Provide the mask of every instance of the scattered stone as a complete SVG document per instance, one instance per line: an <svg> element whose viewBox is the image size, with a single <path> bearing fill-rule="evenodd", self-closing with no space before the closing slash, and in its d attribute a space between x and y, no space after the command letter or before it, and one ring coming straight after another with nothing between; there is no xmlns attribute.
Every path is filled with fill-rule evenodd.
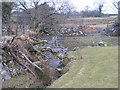
<svg viewBox="0 0 120 90"><path fill-rule="evenodd" d="M11 78L9 74L8 74L6 70L2 70L1 73L2 77L2 81L5 81L10 79Z"/></svg>
<svg viewBox="0 0 120 90"><path fill-rule="evenodd" d="M60 32L59 30L60 35L68 35L73 36L71 35L75 36L76 34L76 36L80 35L84 35L83 31L83 27L86 27L84 26L80 26L76 27L66 28L61 28Z"/></svg>
<svg viewBox="0 0 120 90"><path fill-rule="evenodd" d="M76 51L80 50L80 47L76 47L75 46L74 51Z"/></svg>
<svg viewBox="0 0 120 90"><path fill-rule="evenodd" d="M58 56L60 59L63 59L65 55L63 54L65 53L59 53Z"/></svg>
<svg viewBox="0 0 120 90"><path fill-rule="evenodd" d="M104 41L100 40L101 41L96 41L94 42L93 40L92 46L99 46L104 47L102 46L106 47L107 45L108 44Z"/></svg>
<svg viewBox="0 0 120 90"><path fill-rule="evenodd" d="M57 71L61 72L63 69L64 68L57 68Z"/></svg>
<svg viewBox="0 0 120 90"><path fill-rule="evenodd" d="M1 72L3 67L2 63L0 63L0 72Z"/></svg>

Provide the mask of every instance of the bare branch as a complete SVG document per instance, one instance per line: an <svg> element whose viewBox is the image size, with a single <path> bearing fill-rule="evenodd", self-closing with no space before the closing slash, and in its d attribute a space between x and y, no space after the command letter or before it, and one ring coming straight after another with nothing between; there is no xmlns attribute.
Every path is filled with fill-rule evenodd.
<svg viewBox="0 0 120 90"><path fill-rule="evenodd" d="M24 56L25 59L31 64L37 68L41 71L42 71L42 68L41 68L37 65L31 61L29 59L23 52L19 51L20 55L21 53L23 57Z"/></svg>
<svg viewBox="0 0 120 90"><path fill-rule="evenodd" d="M113 4L116 9L118 9L118 2L114 1Z"/></svg>

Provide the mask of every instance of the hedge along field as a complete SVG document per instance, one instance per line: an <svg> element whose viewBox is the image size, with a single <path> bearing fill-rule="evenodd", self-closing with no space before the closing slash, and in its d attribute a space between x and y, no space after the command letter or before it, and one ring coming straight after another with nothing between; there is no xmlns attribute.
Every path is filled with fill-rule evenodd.
<svg viewBox="0 0 120 90"><path fill-rule="evenodd" d="M53 83L49 88L117 88L118 86L118 47L116 46L112 46L110 47L88 47L83 49L79 51L71 51L69 54L69 56L75 58L75 60L73 60L68 72L65 74L60 78Z"/></svg>

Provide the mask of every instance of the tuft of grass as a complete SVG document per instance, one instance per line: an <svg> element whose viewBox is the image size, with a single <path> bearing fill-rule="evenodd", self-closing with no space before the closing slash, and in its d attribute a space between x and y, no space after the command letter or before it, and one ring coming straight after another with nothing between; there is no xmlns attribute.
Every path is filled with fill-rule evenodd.
<svg viewBox="0 0 120 90"><path fill-rule="evenodd" d="M114 46L110 47L89 47L85 48L80 51L76 51L72 52L69 53L69 56L74 57L76 58L75 62L74 60L68 72L62 76L62 77L57 80L50 86L47 88L117 88L118 86L118 48L117 46Z"/></svg>

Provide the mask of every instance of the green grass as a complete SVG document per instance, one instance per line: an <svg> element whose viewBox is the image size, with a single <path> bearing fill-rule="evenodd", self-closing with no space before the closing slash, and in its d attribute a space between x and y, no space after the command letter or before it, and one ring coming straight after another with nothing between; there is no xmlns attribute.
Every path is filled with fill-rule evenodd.
<svg viewBox="0 0 120 90"><path fill-rule="evenodd" d="M118 45L118 37L104 37L100 36L102 37L67 37L66 39L62 39L61 41L66 48L67 46L69 50L73 50L75 46L76 48L77 46L81 48L88 46L91 46L93 41L102 40L106 42L107 42L108 45L114 45L114 46Z"/></svg>
<svg viewBox="0 0 120 90"><path fill-rule="evenodd" d="M69 56L76 58L75 62L74 60L73 62L69 69L69 71L60 78L57 80L50 86L47 88L117 88L118 86L118 48L117 46L113 46L111 47L89 47L85 48L80 51L73 51L69 53Z"/></svg>
<svg viewBox="0 0 120 90"><path fill-rule="evenodd" d="M61 26L69 28L74 27L74 28L79 26L79 24L69 23L71 24L61 24ZM101 24L97 25L87 25L94 28L99 27L99 28L103 28L107 27L107 24ZM110 23L109 25L111 25Z"/></svg>
<svg viewBox="0 0 120 90"><path fill-rule="evenodd" d="M66 27L68 28L75 27L73 28L79 27L79 24L71 23L67 24L61 24L62 27ZM90 25L88 24L89 27L98 28L103 28L107 27L107 23L105 24L104 24L100 23L102 24ZM108 24L111 25L113 24Z"/></svg>
<svg viewBox="0 0 120 90"><path fill-rule="evenodd" d="M95 27L99 28L97 27L102 28L108 27L107 26L107 24L101 24L97 25L88 25L91 27L97 28Z"/></svg>
<svg viewBox="0 0 120 90"><path fill-rule="evenodd" d="M74 27L74 28L79 26L79 24L70 23L68 24L61 24L62 27L65 27L69 28Z"/></svg>
<svg viewBox="0 0 120 90"><path fill-rule="evenodd" d="M83 19L110 19L118 17L116 16L113 16L109 17L86 17Z"/></svg>
<svg viewBox="0 0 120 90"><path fill-rule="evenodd" d="M69 28L73 27L77 27L83 24L84 24L88 25L94 23L92 24L97 24L95 25L90 25L90 27L92 27L96 28L94 27L98 28L97 27L101 28L106 27L108 22L112 24L113 24L113 23L117 18L117 16L113 16L99 17L83 17L78 16L74 17L70 17L65 20L67 22L63 24L59 24L63 27L65 27ZM104 20L106 21L103 21Z"/></svg>
<svg viewBox="0 0 120 90"><path fill-rule="evenodd" d="M68 18L68 20L81 20L82 19L87 20L100 19L110 19L117 18L117 16L112 16L108 17L78 17L72 18Z"/></svg>

